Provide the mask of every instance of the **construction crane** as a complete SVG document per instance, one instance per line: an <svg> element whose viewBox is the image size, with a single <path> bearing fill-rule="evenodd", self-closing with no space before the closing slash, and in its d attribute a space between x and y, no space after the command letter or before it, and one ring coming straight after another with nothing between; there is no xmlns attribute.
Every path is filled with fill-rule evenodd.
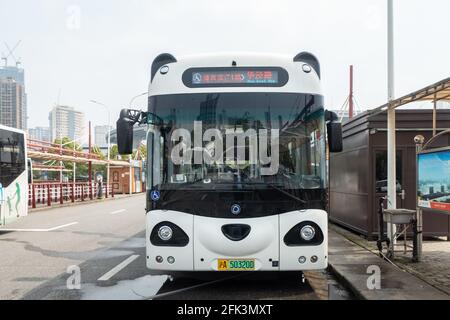
<svg viewBox="0 0 450 320"><path fill-rule="evenodd" d="M21 58L16 58L16 55L15 57L14 53L22 42L22 40L19 40L13 48L11 49L8 43L4 42L4 44L8 52L8 54L7 55L2 52L2 58L1 58L4 62L4 66L7 67L8 65L8 60L11 56L13 58L15 63L16 67L19 67L21 64Z"/></svg>

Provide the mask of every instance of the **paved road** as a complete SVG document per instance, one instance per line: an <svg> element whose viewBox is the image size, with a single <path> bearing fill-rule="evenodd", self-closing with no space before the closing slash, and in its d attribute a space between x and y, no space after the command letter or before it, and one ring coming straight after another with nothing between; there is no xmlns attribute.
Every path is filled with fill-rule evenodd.
<svg viewBox="0 0 450 320"><path fill-rule="evenodd" d="M0 299L175 299L184 300L207 299L312 299L323 298L323 288L329 289L330 279L323 274L314 272L314 284L303 283L300 273L278 274L239 274L231 277L227 274L217 278L192 278L192 274L177 274L172 277L156 272L149 272L145 266L144 196L133 197L37 212L0 230ZM79 290L76 280L79 273L81 281ZM322 288L315 293L311 287ZM345 297L345 293L337 295Z"/></svg>

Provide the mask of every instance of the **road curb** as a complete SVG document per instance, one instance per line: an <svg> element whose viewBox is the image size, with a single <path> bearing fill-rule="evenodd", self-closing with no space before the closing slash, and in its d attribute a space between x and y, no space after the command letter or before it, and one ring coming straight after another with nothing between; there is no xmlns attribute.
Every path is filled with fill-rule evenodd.
<svg viewBox="0 0 450 320"><path fill-rule="evenodd" d="M79 202L71 203L73 202L63 204L63 205L58 204L50 207L46 206L33 209L29 208L29 214L39 213L38 212L51 210L65 208L70 207L81 206L91 204L117 200L130 198L140 196L146 193L137 193L139 194L127 195L122 195L118 197L116 196L112 198L112 197L101 199L91 200L87 200L83 202Z"/></svg>
<svg viewBox="0 0 450 320"><path fill-rule="evenodd" d="M437 300L449 300L450 296L442 291L416 276L394 264L388 262L380 257L373 251L358 243L353 240L351 235L348 237L331 226L329 229L329 236L331 240L329 246L329 269L332 274L358 298L362 300ZM380 274L380 289L371 289L367 283L370 277L374 274L369 267L378 267Z"/></svg>
<svg viewBox="0 0 450 320"><path fill-rule="evenodd" d="M344 287L348 290L359 300L368 300L361 291L356 288L348 278L345 277L345 275L338 271L333 265L333 264L329 263L328 268L327 268L329 272L335 276Z"/></svg>

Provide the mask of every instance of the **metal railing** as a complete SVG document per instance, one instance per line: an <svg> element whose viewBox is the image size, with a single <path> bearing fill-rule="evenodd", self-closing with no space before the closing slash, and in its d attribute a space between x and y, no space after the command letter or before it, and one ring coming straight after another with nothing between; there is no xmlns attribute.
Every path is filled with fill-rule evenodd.
<svg viewBox="0 0 450 320"><path fill-rule="evenodd" d="M99 185L96 183L39 183L29 184L28 204L30 208L35 208L45 206L50 207L55 204L61 205L65 203L69 203L82 202L95 200L99 198ZM102 184L102 198L114 197L114 190L112 185Z"/></svg>

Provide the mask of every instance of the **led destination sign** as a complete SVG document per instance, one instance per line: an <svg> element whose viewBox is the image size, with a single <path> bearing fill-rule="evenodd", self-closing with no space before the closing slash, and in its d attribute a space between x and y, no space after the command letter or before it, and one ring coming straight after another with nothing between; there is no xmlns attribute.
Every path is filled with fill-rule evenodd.
<svg viewBox="0 0 450 320"><path fill-rule="evenodd" d="M272 84L278 84L278 71L241 71L239 72L194 72L192 76L192 83L196 85L207 84Z"/></svg>
<svg viewBox="0 0 450 320"><path fill-rule="evenodd" d="M197 87L231 87L260 86L271 86L280 87L285 85L288 80L288 74L284 69L278 68L200 68L192 69L186 71L183 77L183 81L185 85L192 88Z"/></svg>

